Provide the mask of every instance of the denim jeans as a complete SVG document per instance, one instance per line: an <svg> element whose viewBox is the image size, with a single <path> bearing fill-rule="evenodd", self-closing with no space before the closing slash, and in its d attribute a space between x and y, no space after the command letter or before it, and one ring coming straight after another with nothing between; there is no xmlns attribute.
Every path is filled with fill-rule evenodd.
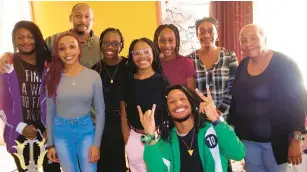
<svg viewBox="0 0 307 172"><path fill-rule="evenodd" d="M271 143L265 143L242 140L243 144L245 145L246 151L246 155L245 160L246 164L247 172L286 172L288 167L288 164L286 163L278 165L275 159L272 148Z"/></svg>
<svg viewBox="0 0 307 172"><path fill-rule="evenodd" d="M97 163L88 163L88 153L90 148L94 141L94 125L92 120L90 114L86 115L78 118L65 118L58 116L56 116L53 122L53 138L56 151L58 157L63 171L68 172L84 172L96 172L97 168Z"/></svg>

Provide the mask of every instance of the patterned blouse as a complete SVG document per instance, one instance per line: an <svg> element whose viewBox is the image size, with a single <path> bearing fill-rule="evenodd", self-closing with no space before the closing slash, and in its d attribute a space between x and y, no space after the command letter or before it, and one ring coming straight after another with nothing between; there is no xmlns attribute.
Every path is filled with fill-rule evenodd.
<svg viewBox="0 0 307 172"><path fill-rule="evenodd" d="M223 113L223 117L226 119L228 115L232 96L231 91L232 85L234 81L237 67L238 67L238 63L236 55L234 52L227 51L225 48L221 48L221 50L218 56L217 60L213 65L211 69L207 69L200 59L197 50L188 56L193 60L195 66L196 74L196 85L199 90L206 96L206 87L209 86L213 99L218 109Z"/></svg>

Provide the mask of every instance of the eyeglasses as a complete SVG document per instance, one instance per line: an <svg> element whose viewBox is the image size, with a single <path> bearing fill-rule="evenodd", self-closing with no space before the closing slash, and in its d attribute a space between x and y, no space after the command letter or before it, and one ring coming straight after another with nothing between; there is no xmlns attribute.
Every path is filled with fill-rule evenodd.
<svg viewBox="0 0 307 172"><path fill-rule="evenodd" d="M111 42L103 41L102 43L102 47L106 47L105 48L110 46L110 44L113 48L117 48L121 46L123 44L121 42L115 41Z"/></svg>
<svg viewBox="0 0 307 172"><path fill-rule="evenodd" d="M143 53L145 56L149 56L152 55L152 49L150 48L145 48L147 49L137 50L131 52L134 57L138 57L142 55Z"/></svg>

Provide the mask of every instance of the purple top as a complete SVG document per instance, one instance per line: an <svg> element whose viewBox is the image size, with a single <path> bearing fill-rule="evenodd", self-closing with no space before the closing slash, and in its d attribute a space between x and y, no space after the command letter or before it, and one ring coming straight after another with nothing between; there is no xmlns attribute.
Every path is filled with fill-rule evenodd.
<svg viewBox="0 0 307 172"><path fill-rule="evenodd" d="M15 69L11 73L7 73L0 75L0 118L4 121L5 125L4 132L4 139L7 145L7 149L9 153L13 153L17 151L12 146L16 145L15 141L20 134L15 130L19 123L23 121L22 108L20 91L18 81L17 75ZM45 126L46 116L46 97L44 92L43 94L42 83L41 85L40 94L41 114L42 122ZM44 78L46 70L44 70L42 76L42 81Z"/></svg>

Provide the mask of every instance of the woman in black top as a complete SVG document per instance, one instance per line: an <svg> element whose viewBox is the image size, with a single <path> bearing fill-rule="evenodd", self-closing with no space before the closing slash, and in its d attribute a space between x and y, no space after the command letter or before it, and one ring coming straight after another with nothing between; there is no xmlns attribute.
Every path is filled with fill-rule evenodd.
<svg viewBox="0 0 307 172"><path fill-rule="evenodd" d="M250 24L244 27L241 32L240 37L241 50L246 57L240 64L238 68L235 83L232 90L233 96L228 120L230 124L234 125L235 130L239 138L241 138L246 148L246 157L245 159L248 172L263 171L273 171L284 172L287 168L287 162L294 164L298 164L302 161L300 144L302 139L301 135L304 130L305 108L304 98L306 93L302 80L302 76L296 64L284 54L275 51L269 50L266 44L266 39L262 29L255 25Z"/></svg>
<svg viewBox="0 0 307 172"><path fill-rule="evenodd" d="M140 106L144 112L152 108L152 104L156 104L155 118L157 125L162 115L163 109L163 102L165 95L168 82L164 76L162 70L159 58L159 53L157 48L152 41L146 38L141 38L133 41L130 46L129 50L128 61L129 76L125 79L123 90L123 98L121 102L122 124L122 129L124 140L126 144L126 152L129 162L129 167L132 172L146 172L146 166L143 159L144 146L142 144L140 139L142 134L144 134L144 130L140 121L137 106Z"/></svg>
<svg viewBox="0 0 307 172"><path fill-rule="evenodd" d="M113 28L108 28L102 32L100 36L100 49L102 53L104 58L100 62L93 66L93 69L100 73L101 78L103 83L103 89L105 104L106 111L105 112L106 115L105 126L100 149L100 159L98 162L98 172L125 172L126 170L124 143L122 136L121 130L120 117L120 91L121 85L127 73L126 69L126 65L127 59L119 55L124 46L124 39L119 29Z"/></svg>

